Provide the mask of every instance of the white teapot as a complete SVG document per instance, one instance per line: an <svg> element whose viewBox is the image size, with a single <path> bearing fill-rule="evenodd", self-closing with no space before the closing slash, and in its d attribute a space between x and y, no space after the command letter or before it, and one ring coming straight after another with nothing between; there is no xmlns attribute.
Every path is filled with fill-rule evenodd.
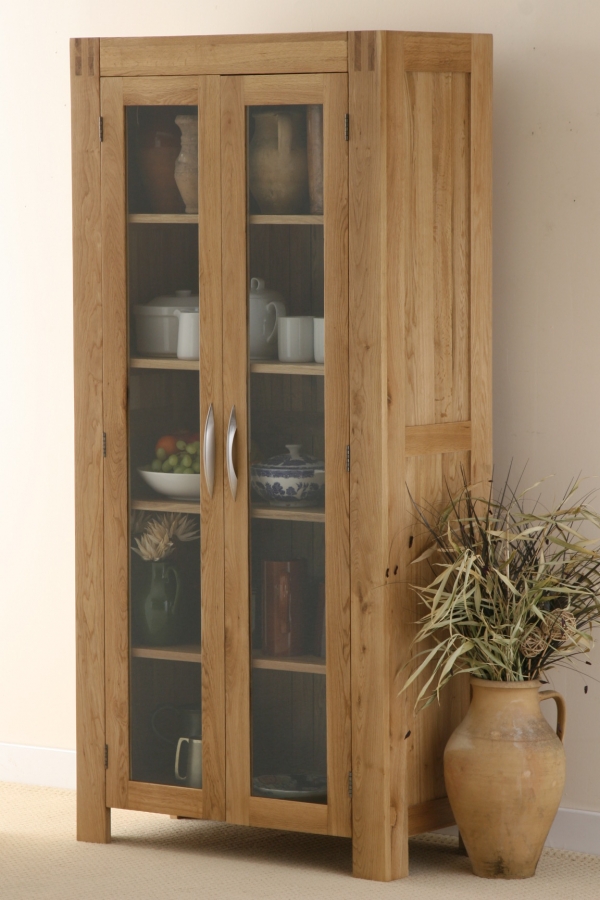
<svg viewBox="0 0 600 900"><path fill-rule="evenodd" d="M250 282L249 307L249 354L251 359L269 359L277 356L277 325L279 317L286 317L286 308L278 292L266 288L264 279L258 278L252 278Z"/></svg>

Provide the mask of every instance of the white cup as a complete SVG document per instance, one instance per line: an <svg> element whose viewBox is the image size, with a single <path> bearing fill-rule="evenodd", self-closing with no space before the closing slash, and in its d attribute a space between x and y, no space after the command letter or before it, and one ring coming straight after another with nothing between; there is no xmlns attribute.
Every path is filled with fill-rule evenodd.
<svg viewBox="0 0 600 900"><path fill-rule="evenodd" d="M324 363L324 318L314 318L314 358L317 363Z"/></svg>
<svg viewBox="0 0 600 900"><path fill-rule="evenodd" d="M180 359L186 359L195 360L199 359L199 311L182 311L175 309L174 314L178 319L177 357Z"/></svg>
<svg viewBox="0 0 600 900"><path fill-rule="evenodd" d="M278 352L279 360L286 363L297 363L314 361L314 329L312 316L301 316L299 317L279 317L278 322Z"/></svg>

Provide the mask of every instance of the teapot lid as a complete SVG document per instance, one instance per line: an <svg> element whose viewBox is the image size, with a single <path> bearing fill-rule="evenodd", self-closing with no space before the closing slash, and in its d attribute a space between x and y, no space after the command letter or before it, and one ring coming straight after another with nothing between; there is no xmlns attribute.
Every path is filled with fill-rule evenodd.
<svg viewBox="0 0 600 900"><path fill-rule="evenodd" d="M265 280L262 278L254 277L250 279L250 298L260 298L268 301L281 299L281 295L279 292L266 287Z"/></svg>

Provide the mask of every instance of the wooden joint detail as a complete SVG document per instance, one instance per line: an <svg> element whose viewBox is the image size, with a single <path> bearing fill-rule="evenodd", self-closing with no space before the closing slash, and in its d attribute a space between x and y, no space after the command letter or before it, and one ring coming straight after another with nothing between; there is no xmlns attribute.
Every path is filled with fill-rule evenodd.
<svg viewBox="0 0 600 900"><path fill-rule="evenodd" d="M429 831L451 826L455 824L455 819L451 809L449 801L447 797L442 797L411 806L408 811L408 832L410 836L420 834Z"/></svg>
<svg viewBox="0 0 600 900"><path fill-rule="evenodd" d="M376 67L377 55L377 43L376 39L377 33L374 31L354 32L353 53L353 68L355 72L374 72Z"/></svg>
<svg viewBox="0 0 600 900"><path fill-rule="evenodd" d="M408 32L404 34L404 65L405 71L425 72L471 72L471 60L472 34L451 34L441 33L433 34Z"/></svg>
<svg viewBox="0 0 600 900"><path fill-rule="evenodd" d="M98 50L99 44L98 39L92 39L76 38L71 41L71 72L74 77L98 77Z"/></svg>
<svg viewBox="0 0 600 900"><path fill-rule="evenodd" d="M467 451L471 450L471 422L465 422L428 425L406 426L406 456L419 456L433 454Z"/></svg>

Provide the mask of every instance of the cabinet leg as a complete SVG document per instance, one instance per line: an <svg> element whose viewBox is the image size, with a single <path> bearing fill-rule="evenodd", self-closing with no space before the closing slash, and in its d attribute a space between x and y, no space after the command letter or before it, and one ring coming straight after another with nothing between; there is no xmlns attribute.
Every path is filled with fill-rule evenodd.
<svg viewBox="0 0 600 900"><path fill-rule="evenodd" d="M111 810L108 808L100 808L95 812L87 806L83 810L78 801L77 822L77 841L96 843L110 843L111 839Z"/></svg>

